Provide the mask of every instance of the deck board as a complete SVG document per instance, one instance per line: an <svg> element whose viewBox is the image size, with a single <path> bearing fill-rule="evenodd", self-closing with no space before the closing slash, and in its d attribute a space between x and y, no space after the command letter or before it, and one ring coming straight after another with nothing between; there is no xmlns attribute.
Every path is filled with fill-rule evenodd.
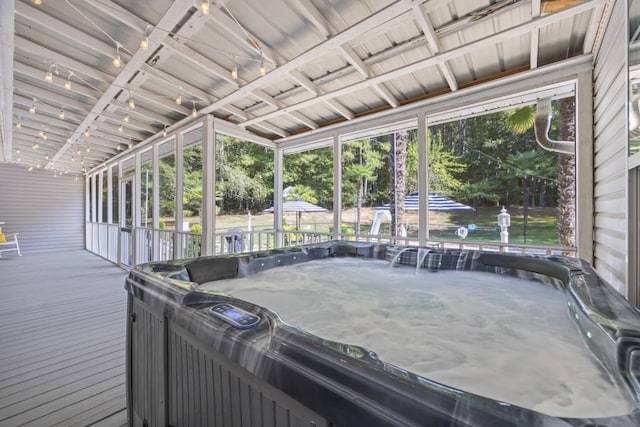
<svg viewBox="0 0 640 427"><path fill-rule="evenodd" d="M126 272L109 262L86 251L35 253L0 258L0 426L122 426L127 424L125 378L126 294L123 287Z"/></svg>

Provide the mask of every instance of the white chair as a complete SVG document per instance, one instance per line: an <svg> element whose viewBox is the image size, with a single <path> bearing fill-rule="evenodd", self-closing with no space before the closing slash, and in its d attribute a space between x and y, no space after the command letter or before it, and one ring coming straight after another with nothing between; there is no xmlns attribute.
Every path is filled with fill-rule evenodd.
<svg viewBox="0 0 640 427"><path fill-rule="evenodd" d="M6 242L0 243L0 258L2 257L2 253L5 252L17 252L19 256L22 256L19 245L18 240L18 233L14 233L16 234L13 234L13 240L9 240L8 237Z"/></svg>

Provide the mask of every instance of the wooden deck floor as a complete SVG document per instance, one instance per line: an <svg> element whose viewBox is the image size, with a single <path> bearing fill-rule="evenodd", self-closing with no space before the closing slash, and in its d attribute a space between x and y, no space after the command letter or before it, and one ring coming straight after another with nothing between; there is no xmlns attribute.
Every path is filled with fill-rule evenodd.
<svg viewBox="0 0 640 427"><path fill-rule="evenodd" d="M123 286L126 272L101 258L84 251L68 251L18 255L4 254L0 261L0 426L121 426L126 424L125 358L126 296Z"/></svg>

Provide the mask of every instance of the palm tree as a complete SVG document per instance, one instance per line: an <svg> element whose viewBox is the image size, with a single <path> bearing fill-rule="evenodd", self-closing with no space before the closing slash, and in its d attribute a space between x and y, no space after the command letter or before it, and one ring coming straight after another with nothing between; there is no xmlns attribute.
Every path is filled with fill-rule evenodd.
<svg viewBox="0 0 640 427"><path fill-rule="evenodd" d="M406 166L408 139L408 131L402 130L389 135L389 142L391 146L389 166L390 166L391 186L389 193L390 207L390 211L392 219L391 226L392 235L397 236L405 235L404 224L404 204L406 189Z"/></svg>
<svg viewBox="0 0 640 427"><path fill-rule="evenodd" d="M575 155L565 154L559 154L559 163L557 179L558 183L558 226L559 242L561 246L575 247L575 183L576 179L575 172ZM558 124L559 139L565 141L575 141L575 107L574 98L564 98L558 101ZM507 118L507 125L514 134L523 134L533 126L534 122L536 109L532 106L525 106L517 110Z"/></svg>

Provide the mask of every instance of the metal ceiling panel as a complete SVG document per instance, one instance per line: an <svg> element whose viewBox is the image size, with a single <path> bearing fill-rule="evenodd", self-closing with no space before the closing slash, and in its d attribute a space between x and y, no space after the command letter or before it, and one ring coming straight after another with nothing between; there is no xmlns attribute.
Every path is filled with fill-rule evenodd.
<svg viewBox="0 0 640 427"><path fill-rule="evenodd" d="M170 126L174 129L191 125L194 106L197 115L212 114L273 140L314 130L450 92L507 74L520 72L583 54L586 34L595 34L603 23L592 17L593 8L601 10L607 0L587 0L532 20L531 2L523 0L288 0L212 2L209 15L201 12L199 0L45 0L38 6L29 0L15 0L14 22L13 76L2 76L3 86L12 91L1 95L14 104L10 121L2 122L3 148L4 160L30 167L37 163L49 168L68 167L76 172L118 154L123 143L144 141ZM52 136L45 140L38 133L45 128ZM116 54L120 55L121 67L113 66ZM141 40L148 41L148 51L142 48ZM52 72L51 82L44 80L48 71ZM476 114L476 109L456 113ZM128 107L132 97L136 108ZM35 102L36 112L28 112ZM30 148L38 141L38 151Z"/></svg>

